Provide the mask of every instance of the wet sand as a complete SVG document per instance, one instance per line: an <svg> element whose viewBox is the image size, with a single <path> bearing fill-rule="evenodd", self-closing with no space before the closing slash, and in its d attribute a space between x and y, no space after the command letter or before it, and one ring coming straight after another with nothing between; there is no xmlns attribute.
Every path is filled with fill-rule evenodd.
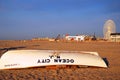
<svg viewBox="0 0 120 80"><path fill-rule="evenodd" d="M32 49L45 50L43 49L52 50L64 50L81 51L93 51L98 52L101 57L107 59L109 63L109 67L107 68L92 68L90 67L86 68L82 68L60 69L55 69L37 68L22 69L6 70L0 70L0 80L35 80L120 80L120 43L106 42L71 42L65 42L67 41L62 42L58 42L40 41L29 41L31 40L23 41L14 41L10 40L12 41L0 41L0 49L3 49L0 51L0 55L2 55L2 52L4 52L6 48L13 49Z"/></svg>

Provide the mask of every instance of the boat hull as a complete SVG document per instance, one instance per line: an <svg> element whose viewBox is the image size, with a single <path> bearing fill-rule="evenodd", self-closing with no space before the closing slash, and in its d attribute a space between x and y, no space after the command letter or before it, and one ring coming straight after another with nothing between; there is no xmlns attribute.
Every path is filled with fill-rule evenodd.
<svg viewBox="0 0 120 80"><path fill-rule="evenodd" d="M93 52L79 51L61 51L45 50L10 50L12 51L8 51L1 56L0 61L0 69L7 69L20 68L37 67L47 66L60 65L76 65L80 66L81 65L85 66L102 67L107 67L107 66L104 61L99 55L97 52Z"/></svg>

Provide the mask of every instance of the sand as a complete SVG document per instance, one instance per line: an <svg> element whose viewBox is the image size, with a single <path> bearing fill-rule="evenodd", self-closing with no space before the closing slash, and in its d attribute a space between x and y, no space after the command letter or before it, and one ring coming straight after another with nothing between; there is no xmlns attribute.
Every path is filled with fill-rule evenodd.
<svg viewBox="0 0 120 80"><path fill-rule="evenodd" d="M0 55L2 55L5 48L14 49L39 49L39 50L43 49L58 50L62 50L85 51L95 51L99 53L102 58L106 58L107 59L109 63L109 67L107 68L90 68L92 67L84 68L75 68L67 69L69 68L63 69L55 69L37 68L22 69L6 70L0 70L0 80L120 80L120 43L106 42L100 42L96 41L92 42L57 42L39 41L33 41L29 40L25 41L14 41L10 40L12 41L0 41L0 49L3 49L0 51Z"/></svg>

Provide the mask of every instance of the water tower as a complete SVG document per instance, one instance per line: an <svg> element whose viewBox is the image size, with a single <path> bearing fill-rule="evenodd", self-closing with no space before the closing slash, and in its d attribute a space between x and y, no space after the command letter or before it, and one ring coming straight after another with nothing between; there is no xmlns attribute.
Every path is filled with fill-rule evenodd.
<svg viewBox="0 0 120 80"><path fill-rule="evenodd" d="M113 20L107 20L104 25L103 32L104 35L104 39L109 40L110 40L110 35L111 33L115 33L116 32L116 28L115 24Z"/></svg>

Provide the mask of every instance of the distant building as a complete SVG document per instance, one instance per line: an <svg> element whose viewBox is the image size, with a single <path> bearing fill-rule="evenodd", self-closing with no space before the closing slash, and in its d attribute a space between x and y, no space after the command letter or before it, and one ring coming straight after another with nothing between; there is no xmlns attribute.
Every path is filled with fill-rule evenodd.
<svg viewBox="0 0 120 80"><path fill-rule="evenodd" d="M85 39L85 35L79 35L77 36L66 36L65 39L67 40L69 40L74 41L72 40L77 41L84 41Z"/></svg>
<svg viewBox="0 0 120 80"><path fill-rule="evenodd" d="M111 33L110 36L110 41L113 42L120 42L120 33Z"/></svg>
<svg viewBox="0 0 120 80"><path fill-rule="evenodd" d="M32 41L40 41L38 40L48 41L50 39L48 37L44 38L38 38L40 37L36 38L32 38Z"/></svg>

